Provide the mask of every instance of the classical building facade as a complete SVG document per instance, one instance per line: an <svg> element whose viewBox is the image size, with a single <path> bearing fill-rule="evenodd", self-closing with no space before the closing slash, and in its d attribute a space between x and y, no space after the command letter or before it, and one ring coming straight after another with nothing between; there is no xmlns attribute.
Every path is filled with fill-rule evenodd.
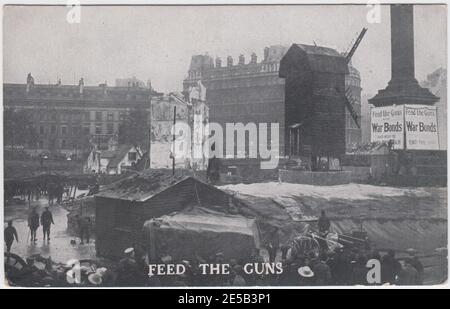
<svg viewBox="0 0 450 309"><path fill-rule="evenodd" d="M38 135L38 139L34 145L25 145L27 149L36 152L54 151L73 155L89 149L94 144L100 150L108 148L108 144L117 133L121 122L130 110L140 108L150 112L150 106L151 98L159 94L151 90L137 85L129 87L110 87L105 84L97 86L84 86L84 80L80 80L78 85L64 85L59 82L55 85L34 84L34 80L29 73L26 84L3 84L3 100L5 109L24 110L28 111Z"/></svg>

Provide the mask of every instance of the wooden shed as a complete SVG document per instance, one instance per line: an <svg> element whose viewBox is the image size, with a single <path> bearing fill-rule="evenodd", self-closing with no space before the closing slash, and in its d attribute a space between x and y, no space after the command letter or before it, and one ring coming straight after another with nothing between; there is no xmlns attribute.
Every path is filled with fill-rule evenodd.
<svg viewBox="0 0 450 309"><path fill-rule="evenodd" d="M170 214L176 211L180 211L190 207L198 206L232 213L232 196L221 190L200 181L193 177L175 177L160 172L144 171L113 184L95 196L96 210L96 250L98 256L115 258L122 256L125 249L134 245L143 243L142 232L144 222L150 219Z"/></svg>

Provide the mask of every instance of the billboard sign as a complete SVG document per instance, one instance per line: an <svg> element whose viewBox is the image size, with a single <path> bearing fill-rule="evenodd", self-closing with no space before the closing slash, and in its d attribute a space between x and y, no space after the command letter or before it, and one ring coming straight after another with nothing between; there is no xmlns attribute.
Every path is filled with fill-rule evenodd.
<svg viewBox="0 0 450 309"><path fill-rule="evenodd" d="M437 110L435 106L419 105L404 105L404 110L406 137L406 149L423 150L439 150L438 126L437 121Z"/></svg>
<svg viewBox="0 0 450 309"><path fill-rule="evenodd" d="M393 140L393 149L404 149L404 109L403 105L396 106L376 107L371 108L371 142L388 142Z"/></svg>

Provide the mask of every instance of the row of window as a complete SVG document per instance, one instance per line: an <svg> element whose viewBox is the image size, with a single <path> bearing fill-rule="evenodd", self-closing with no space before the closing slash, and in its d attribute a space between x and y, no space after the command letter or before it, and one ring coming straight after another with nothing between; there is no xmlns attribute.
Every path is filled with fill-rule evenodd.
<svg viewBox="0 0 450 309"><path fill-rule="evenodd" d="M103 128L102 124L100 123L96 123L95 126L95 134L114 134L114 124L112 123L107 123L106 126L106 132L103 132L102 128Z"/></svg>
<svg viewBox="0 0 450 309"><path fill-rule="evenodd" d="M70 127L66 126L60 126L58 131L58 125L50 125L49 127L44 125L39 125L39 134L42 135L50 134L55 135L59 133L63 136L71 135L73 136L77 136L81 134L90 134L90 126L74 126ZM106 123L106 132L103 132L103 127L102 123L95 123L95 134L114 134L115 132L114 127L114 123Z"/></svg>
<svg viewBox="0 0 450 309"><path fill-rule="evenodd" d="M279 71L279 62L277 62L273 63L263 64L261 70L263 72L275 72Z"/></svg>
<svg viewBox="0 0 450 309"><path fill-rule="evenodd" d="M71 131L69 133L69 127L65 126L61 126L59 131L61 135L68 135L77 136L81 134L81 133L85 134L89 134L90 131L88 126L82 126L84 127L79 126L75 126L71 127ZM53 135L57 135L58 127L55 125L51 125L48 127L44 125L40 125L39 128L39 133L40 135L44 135L49 133Z"/></svg>
<svg viewBox="0 0 450 309"><path fill-rule="evenodd" d="M56 148L63 149L78 149L79 145L77 142L70 143L64 139L63 139L58 142L57 140L53 139L52 139L48 141L48 145L43 141L42 140L38 141L38 148L43 149L58 149Z"/></svg>
<svg viewBox="0 0 450 309"><path fill-rule="evenodd" d="M98 112L95 112L95 121L102 121L104 120L103 115L104 112L100 111L96 111ZM114 121L114 112L106 112L106 121ZM124 120L125 116L125 114L124 112L120 112L119 115L119 119L120 121Z"/></svg>
<svg viewBox="0 0 450 309"><path fill-rule="evenodd" d="M82 122L80 121L89 122L91 119L89 111L85 112L75 112L71 110L68 110L64 112L58 112L54 111L50 112L45 112L41 111L38 115L39 120L44 121L53 121L70 122L68 121L77 122ZM95 121L115 121L114 112L109 112L96 111L94 117ZM119 112L118 116L118 120L122 121L125 117L126 113L124 112Z"/></svg>

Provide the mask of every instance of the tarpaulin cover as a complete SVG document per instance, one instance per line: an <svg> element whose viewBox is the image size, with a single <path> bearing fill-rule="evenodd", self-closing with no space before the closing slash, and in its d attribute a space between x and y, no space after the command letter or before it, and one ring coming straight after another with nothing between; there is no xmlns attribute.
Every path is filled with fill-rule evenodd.
<svg viewBox="0 0 450 309"><path fill-rule="evenodd" d="M147 221L144 225L144 235L150 258L155 259L168 255L177 260L182 259L192 259L197 256L206 259L220 252L223 254L226 259L235 258L237 259L250 257L253 249L259 247L259 233L256 221L242 216L232 215L228 215L204 208L200 207L196 207L191 210L160 217Z"/></svg>

